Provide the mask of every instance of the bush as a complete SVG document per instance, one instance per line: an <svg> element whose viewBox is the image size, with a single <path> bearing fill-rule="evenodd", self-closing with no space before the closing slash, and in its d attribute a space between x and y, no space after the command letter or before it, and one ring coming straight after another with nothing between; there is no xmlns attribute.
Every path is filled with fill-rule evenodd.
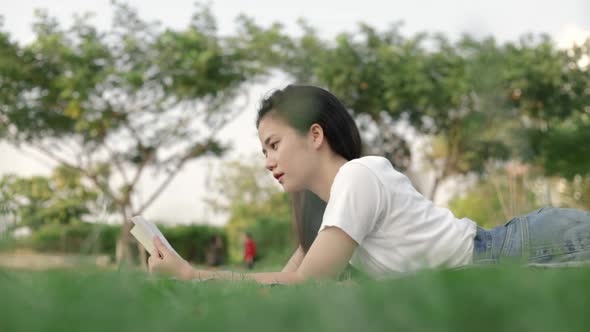
<svg viewBox="0 0 590 332"><path fill-rule="evenodd" d="M289 196L285 193L278 193L271 196L268 200L259 202L255 204L234 204L230 212L231 214L227 227L228 235L231 241L230 246L230 258L235 262L241 262L243 257L243 244L242 237L245 232L251 233L257 246L257 257L263 260L272 259L270 260L284 264L296 247L296 233L294 235Z"/></svg>
<svg viewBox="0 0 590 332"><path fill-rule="evenodd" d="M26 241L31 248L40 251L44 251L64 253L101 254L108 254L114 257L117 237L120 232L121 226L117 225L81 223L77 224L67 225L51 224L45 225L32 234L31 238Z"/></svg>
<svg viewBox="0 0 590 332"><path fill-rule="evenodd" d="M196 263L205 263L206 259L206 253L211 240L215 236L221 236L223 243L222 259L227 262L227 250L228 238L224 229L222 228L200 225L187 225L167 226L157 225L173 247L182 257L188 261Z"/></svg>
<svg viewBox="0 0 590 332"><path fill-rule="evenodd" d="M19 245L45 252L87 254L106 254L115 259L116 243L121 231L121 225L115 225L83 223L68 225L48 224L35 231L30 238L22 241ZM218 235L222 237L224 244L227 244L227 236L224 229L207 226L197 225L167 226L158 225L164 235L179 254L184 258L194 263L205 263L205 252L212 236ZM228 250L223 250L225 257Z"/></svg>
<svg viewBox="0 0 590 332"><path fill-rule="evenodd" d="M252 235L257 245L257 259L268 260L277 263L284 264L293 252L296 245L293 234L293 226L290 221L270 216L256 217L256 221L248 230Z"/></svg>

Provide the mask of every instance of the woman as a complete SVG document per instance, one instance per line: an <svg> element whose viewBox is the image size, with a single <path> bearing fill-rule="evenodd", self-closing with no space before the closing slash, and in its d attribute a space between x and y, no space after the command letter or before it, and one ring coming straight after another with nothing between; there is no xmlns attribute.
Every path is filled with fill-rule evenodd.
<svg viewBox="0 0 590 332"><path fill-rule="evenodd" d="M257 127L267 168L287 192L292 193L292 201L299 237L299 246L281 272L243 274L195 269L188 263L170 252L158 239L154 239L158 253L149 258L150 271L171 274L182 279L205 279L254 280L261 283L295 283L311 279L335 278L350 263L357 268L376 278L428 268L452 268L475 264L497 263L511 258L530 263L544 263L582 261L590 258L590 213L571 209L545 208L524 216L515 218L506 224L488 231L479 227L467 218L457 219L448 209L437 207L415 190L406 176L395 170L387 159L373 156L361 157L361 139L355 122L340 101L328 91L316 87L292 85L275 92L263 102L258 112Z"/></svg>

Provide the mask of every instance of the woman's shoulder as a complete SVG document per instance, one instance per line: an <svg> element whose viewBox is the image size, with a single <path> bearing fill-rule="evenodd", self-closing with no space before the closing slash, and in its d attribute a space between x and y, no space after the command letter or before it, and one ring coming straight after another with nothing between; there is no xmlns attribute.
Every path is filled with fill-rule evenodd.
<svg viewBox="0 0 590 332"><path fill-rule="evenodd" d="M354 183L360 184L366 181L375 182L382 182L383 178L387 173L396 172L389 161L385 158L377 156L367 156L355 159L349 161L342 166L338 172L337 177L338 179L343 181L345 180Z"/></svg>
<svg viewBox="0 0 590 332"><path fill-rule="evenodd" d="M362 172L361 170L365 169L369 171L379 178L383 174L392 173L399 173L393 166L389 160L383 157L379 156L366 156L351 160L342 167L350 168L354 168ZM363 167L357 167L361 165Z"/></svg>
<svg viewBox="0 0 590 332"><path fill-rule="evenodd" d="M362 181L375 180L369 182L377 183L388 188L395 188L398 190L406 186L411 186L411 183L405 174L402 173L395 169L389 160L380 156L365 156L360 158L354 159L344 164L339 172L344 177L349 178L357 178L352 182L362 183Z"/></svg>
<svg viewBox="0 0 590 332"><path fill-rule="evenodd" d="M381 156L371 155L367 155L369 156L365 156L358 158L350 160L348 163L359 163L367 165L375 165L393 167L391 163L387 158Z"/></svg>

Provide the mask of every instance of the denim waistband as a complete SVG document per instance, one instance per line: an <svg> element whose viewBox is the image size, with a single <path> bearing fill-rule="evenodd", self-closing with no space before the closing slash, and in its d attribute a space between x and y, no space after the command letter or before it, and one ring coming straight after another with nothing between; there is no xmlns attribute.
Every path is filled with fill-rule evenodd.
<svg viewBox="0 0 590 332"><path fill-rule="evenodd" d="M505 241L509 232L513 228L510 227L511 221L505 225L498 226L490 230L485 229L477 225L476 235L474 239L474 243L473 264L497 264L500 256L505 245Z"/></svg>

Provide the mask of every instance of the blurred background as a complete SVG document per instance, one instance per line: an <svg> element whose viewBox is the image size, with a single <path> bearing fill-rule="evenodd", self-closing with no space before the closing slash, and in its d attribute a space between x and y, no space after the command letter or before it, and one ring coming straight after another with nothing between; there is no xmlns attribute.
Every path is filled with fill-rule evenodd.
<svg viewBox="0 0 590 332"><path fill-rule="evenodd" d="M141 214L158 224L177 251L194 264L242 267L248 232L256 244L256 269L280 267L295 248L289 200L265 169L255 126L256 107L264 96L293 82L324 86L344 101L362 130L366 154L386 156L425 196L484 227L498 226L513 217L547 205L590 209L590 3L586 1L447 1L379 2L299 1L285 4L274 1L92 1L22 1L0 5L0 266L28 269L93 265L109 268L125 263L145 268L145 253L129 234L131 216Z"/></svg>

